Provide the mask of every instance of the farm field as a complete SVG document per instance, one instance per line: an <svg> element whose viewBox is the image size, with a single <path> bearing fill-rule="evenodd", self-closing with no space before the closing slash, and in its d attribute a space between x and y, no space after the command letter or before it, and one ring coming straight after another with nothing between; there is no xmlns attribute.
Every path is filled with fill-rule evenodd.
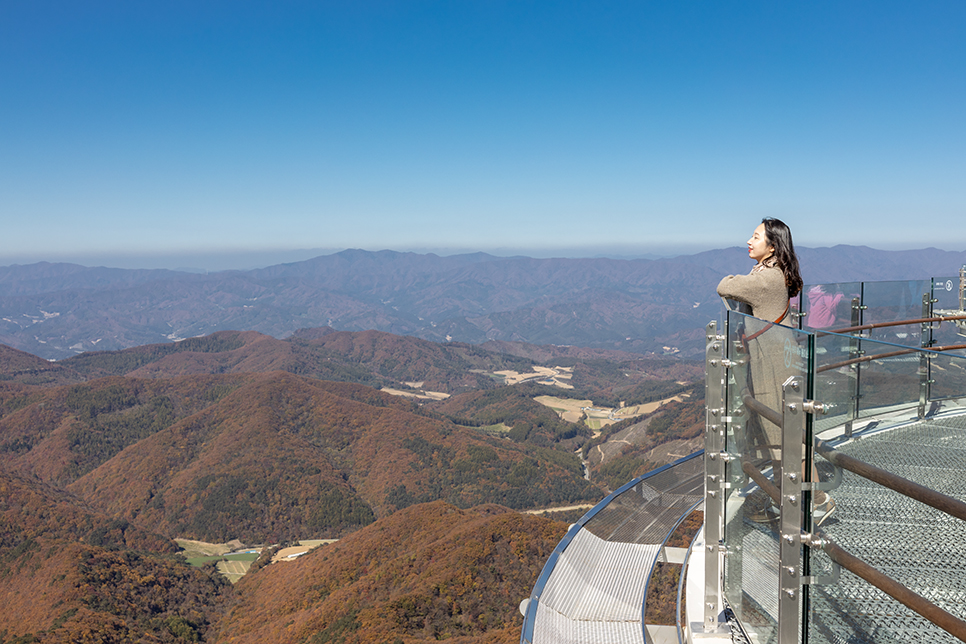
<svg viewBox="0 0 966 644"><path fill-rule="evenodd" d="M573 367L549 367L535 366L533 372L527 373L521 373L511 370L496 371L494 375L500 377L508 385L513 385L528 381L536 381L542 384L550 385L565 389L573 389L573 385L569 382L573 376Z"/></svg>
<svg viewBox="0 0 966 644"><path fill-rule="evenodd" d="M443 392L426 391L421 389L414 390L403 390L386 387L382 387L381 391L396 396L407 397L425 400L444 400L451 395Z"/></svg>
<svg viewBox="0 0 966 644"><path fill-rule="evenodd" d="M281 549L273 555L272 563L291 561L319 546L336 542L336 539L323 539L319 540L299 540L298 545Z"/></svg>
<svg viewBox="0 0 966 644"><path fill-rule="evenodd" d="M227 543L217 544L185 539L174 539L182 549L182 555L191 566L201 567L210 562L215 562L218 571L232 583L236 583L242 576L247 573L253 563L260 555L263 547L254 547L248 548L239 541L235 540Z"/></svg>
<svg viewBox="0 0 966 644"><path fill-rule="evenodd" d="M224 543L214 543L178 538L173 540L182 548L181 554L187 559L202 557L209 557L227 554L235 551L244 549L245 545L240 541L234 540Z"/></svg>
<svg viewBox="0 0 966 644"><path fill-rule="evenodd" d="M583 420L588 427L596 431L606 426L620 421L654 412L661 406L672 401L682 401L682 396L676 396L661 400L635 406L614 408L606 407L594 407L592 400L578 400L546 395L534 398L535 401L552 409L564 420L575 423Z"/></svg>
<svg viewBox="0 0 966 644"><path fill-rule="evenodd" d="M219 572L228 579L229 582L233 584L242 578L250 569L255 560L260 556L259 552L226 555L216 563Z"/></svg>

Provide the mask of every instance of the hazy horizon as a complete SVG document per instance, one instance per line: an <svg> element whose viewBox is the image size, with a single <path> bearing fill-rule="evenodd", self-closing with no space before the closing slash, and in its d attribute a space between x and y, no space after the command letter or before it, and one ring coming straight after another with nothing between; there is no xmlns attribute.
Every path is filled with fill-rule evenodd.
<svg viewBox="0 0 966 644"><path fill-rule="evenodd" d="M5 225L1 257L193 257L294 252L298 249L478 249L515 254L603 253L672 255L683 250L741 245L764 215L782 218L793 229L796 244L966 248L966 121L960 116L966 99L965 4L948 0L916 5L893 1L783 5L760 1L725 6L659 2L576 3L437 0L267 4L258 2L79 3L45 0L0 5L0 117L5 125L0 155L0 211Z"/></svg>
<svg viewBox="0 0 966 644"><path fill-rule="evenodd" d="M504 258L518 256L540 259L559 258L601 258L625 260L634 259L666 259L697 254L715 250L742 249L743 243L713 247L698 246L684 247L624 247L518 248L340 248L245 250L232 250L205 253L105 254L46 256L0 257L0 267L35 264L44 262L76 264L81 266L129 269L165 269L192 272L215 272L233 270L252 270L280 264L294 263L351 250L361 250L369 252L389 251L403 253L432 254L444 257L467 254L482 253ZM956 248L943 248L938 245L919 247L886 248L862 244L844 244L848 246L862 246L885 251L924 251L934 249L955 252ZM797 245L798 249L830 248L839 244L818 246Z"/></svg>

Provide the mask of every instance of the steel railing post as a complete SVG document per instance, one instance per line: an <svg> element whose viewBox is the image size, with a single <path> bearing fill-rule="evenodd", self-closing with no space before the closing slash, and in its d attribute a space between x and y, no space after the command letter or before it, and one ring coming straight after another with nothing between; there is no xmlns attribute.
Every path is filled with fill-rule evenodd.
<svg viewBox="0 0 966 644"><path fill-rule="evenodd" d="M721 558L719 546L723 540L725 461L722 454L724 446L725 388L725 343L728 335L717 335L717 322L712 322L707 325L706 369L705 496L705 580L704 631L714 631L717 627L718 617L721 612Z"/></svg>
<svg viewBox="0 0 966 644"><path fill-rule="evenodd" d="M806 428L805 394L806 384L802 376L791 376L782 386L783 395L782 410L783 414L781 455L782 461L780 519L779 570L779 611L778 644L797 644L801 628L802 526L803 509L807 510L806 500L802 498L802 449Z"/></svg>
<svg viewBox="0 0 966 644"><path fill-rule="evenodd" d="M924 419L928 403L931 397L931 356L925 352L919 352L920 363L919 368L920 391L918 411L918 419ZM930 348L934 345L933 334L933 326L931 322L922 322L921 327L921 332L920 336L922 348ZM923 294L922 299L922 320L930 320L933 316L933 305L935 301L931 291Z"/></svg>
<svg viewBox="0 0 966 644"><path fill-rule="evenodd" d="M849 438L852 434L854 422L859 416L860 383L861 367L858 362L854 362L850 367L852 374L850 381L850 390L851 403L845 426L845 435ZM851 327L857 327L862 325L863 311L866 307L862 304L864 289L864 283L860 287L860 296L852 298L851 309ZM862 355L860 339L854 332L849 344L849 361L854 360Z"/></svg>

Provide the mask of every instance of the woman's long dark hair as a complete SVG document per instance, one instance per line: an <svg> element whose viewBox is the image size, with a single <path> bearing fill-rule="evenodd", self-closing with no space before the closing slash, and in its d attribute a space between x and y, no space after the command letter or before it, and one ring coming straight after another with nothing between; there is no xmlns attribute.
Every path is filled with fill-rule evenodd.
<svg viewBox="0 0 966 644"><path fill-rule="evenodd" d="M800 273L799 262L795 252L790 229L783 221L773 218L765 218L761 221L765 227L766 243L774 248L773 258L776 264L783 272L786 286L789 297L793 297L799 293L803 285Z"/></svg>

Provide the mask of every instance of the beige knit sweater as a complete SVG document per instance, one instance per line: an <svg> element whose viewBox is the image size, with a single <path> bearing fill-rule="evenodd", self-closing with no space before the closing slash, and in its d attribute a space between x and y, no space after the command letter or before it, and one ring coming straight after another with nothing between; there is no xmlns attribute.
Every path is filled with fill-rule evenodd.
<svg viewBox="0 0 966 644"><path fill-rule="evenodd" d="M786 310L789 300L783 272L779 268L766 266L753 271L747 275L728 275L721 280L717 287L717 292L720 296L750 304L753 316L773 322L777 320Z"/></svg>

